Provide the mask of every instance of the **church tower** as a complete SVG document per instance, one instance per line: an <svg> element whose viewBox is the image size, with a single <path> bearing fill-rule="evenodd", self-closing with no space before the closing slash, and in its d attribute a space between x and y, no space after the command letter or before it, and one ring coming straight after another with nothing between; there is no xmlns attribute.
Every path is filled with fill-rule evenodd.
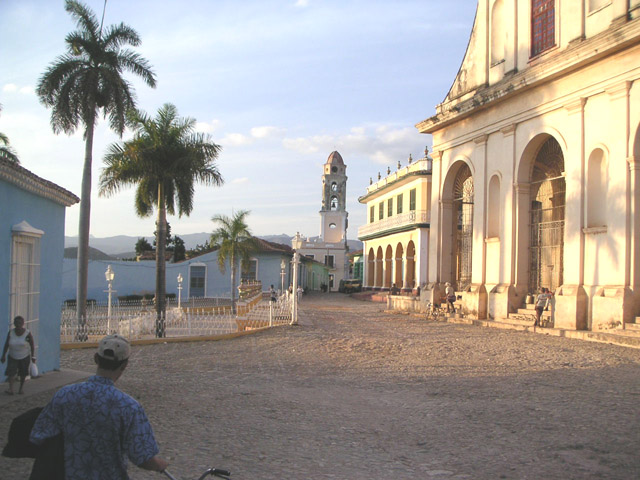
<svg viewBox="0 0 640 480"><path fill-rule="evenodd" d="M340 154L336 150L329 155L324 167L322 179L322 207L320 212L321 220L321 228L320 235L321 241L328 243L342 243L346 244L347 238L346 233L348 224L346 206L346 166Z"/></svg>
<svg viewBox="0 0 640 480"><path fill-rule="evenodd" d="M348 278L349 270L347 238L346 233L348 224L346 206L346 167L342 158L338 152L334 151L329 156L323 167L322 184L322 206L320 211L321 223L320 237L311 239L302 237L298 232L292 240L292 246L299 254L325 264L328 268L328 279L316 279L325 285L329 291L337 291L340 285L340 281ZM318 285L312 283L316 280L311 279L311 288L315 289Z"/></svg>

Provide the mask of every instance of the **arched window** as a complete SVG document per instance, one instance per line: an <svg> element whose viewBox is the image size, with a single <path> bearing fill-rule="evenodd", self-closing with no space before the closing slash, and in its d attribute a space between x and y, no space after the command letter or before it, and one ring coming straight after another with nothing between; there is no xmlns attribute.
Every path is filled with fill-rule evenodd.
<svg viewBox="0 0 640 480"><path fill-rule="evenodd" d="M337 197L333 196L330 201L330 209L333 210L337 210L338 206L338 201Z"/></svg>
<svg viewBox="0 0 640 480"><path fill-rule="evenodd" d="M497 175L494 175L489 182L488 203L488 216L487 235L489 238L494 237L499 237L500 223L500 181Z"/></svg>
<svg viewBox="0 0 640 480"><path fill-rule="evenodd" d="M505 39L504 30L503 7L503 0L496 0L492 9L491 22L491 65L496 64L504 60L505 56Z"/></svg>
<svg viewBox="0 0 640 480"><path fill-rule="evenodd" d="M554 46L555 46L555 0L532 0L531 21L531 57L536 56Z"/></svg>
<svg viewBox="0 0 640 480"><path fill-rule="evenodd" d="M598 148L593 151L589 157L588 163L587 180L587 227L598 227L606 225L607 203L607 191L606 187L608 178L606 161L603 150Z"/></svg>

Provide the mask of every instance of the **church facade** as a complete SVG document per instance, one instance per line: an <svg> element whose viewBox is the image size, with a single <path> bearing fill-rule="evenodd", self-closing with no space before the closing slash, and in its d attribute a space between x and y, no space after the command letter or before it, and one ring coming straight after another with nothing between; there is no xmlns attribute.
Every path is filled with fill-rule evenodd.
<svg viewBox="0 0 640 480"><path fill-rule="evenodd" d="M420 132L432 135L433 145L430 197L419 206L429 211L428 253L417 268L426 268L423 290L432 301L441 298L445 282L452 282L467 314L480 318L503 318L523 306L526 297L546 287L555 293L555 327L570 329L606 330L634 322L640 313L640 0L481 0L465 56L452 87L434 115L416 125ZM376 273L372 284L385 286L386 276L380 281Z"/></svg>
<svg viewBox="0 0 640 480"><path fill-rule="evenodd" d="M304 238L298 233L292 240L292 247L300 254L324 264L328 267L329 271L326 287L328 291L337 291L341 280L348 278L349 272L347 239L348 213L346 209L346 166L340 154L335 150L329 156L323 167L322 184L322 200L320 213L321 221L320 236L314 239Z"/></svg>

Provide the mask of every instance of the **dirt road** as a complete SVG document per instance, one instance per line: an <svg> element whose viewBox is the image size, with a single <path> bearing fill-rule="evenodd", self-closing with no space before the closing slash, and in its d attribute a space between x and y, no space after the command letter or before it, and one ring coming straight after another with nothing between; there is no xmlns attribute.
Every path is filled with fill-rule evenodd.
<svg viewBox="0 0 640 480"><path fill-rule="evenodd" d="M640 350L527 333L430 322L411 316L384 313L382 305L362 302L337 294L303 298L300 326L276 328L232 340L135 347L130 365L118 387L140 400L152 422L164 456L170 458L172 473L192 479L209 465L228 468L236 479L640 479ZM52 391L9 404L0 414L0 433L5 439L10 419L28 407L45 404ZM65 368L92 370L92 351L63 352L62 363ZM0 458L1 478L28 478L29 462ZM163 477L130 467L131 479L158 479Z"/></svg>

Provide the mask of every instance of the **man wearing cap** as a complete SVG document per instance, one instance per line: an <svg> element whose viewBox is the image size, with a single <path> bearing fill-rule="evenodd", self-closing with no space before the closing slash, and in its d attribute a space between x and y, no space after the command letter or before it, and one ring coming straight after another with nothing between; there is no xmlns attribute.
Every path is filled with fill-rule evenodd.
<svg viewBox="0 0 640 480"><path fill-rule="evenodd" d="M129 342L121 335L108 335L101 340L94 358L97 365L97 373L84 382L64 387L57 392L39 416L30 434L30 441L39 445L47 439L62 433L64 441L64 456L65 476L67 480L127 479L127 458L139 467L160 472L169 464L158 456L159 450L149 421L141 405L133 398L117 389L114 385L126 368L130 352Z"/></svg>

